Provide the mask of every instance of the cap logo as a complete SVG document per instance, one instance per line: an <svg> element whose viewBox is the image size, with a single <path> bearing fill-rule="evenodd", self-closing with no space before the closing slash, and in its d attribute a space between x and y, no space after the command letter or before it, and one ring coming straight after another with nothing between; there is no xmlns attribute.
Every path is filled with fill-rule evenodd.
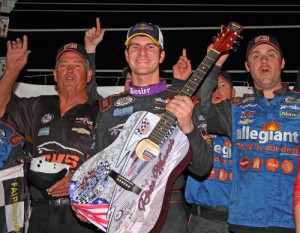
<svg viewBox="0 0 300 233"><path fill-rule="evenodd" d="M140 30L148 30L152 31L153 29L153 28L145 24L137 24L139 25L135 25L133 29L133 31Z"/></svg>
<svg viewBox="0 0 300 233"><path fill-rule="evenodd" d="M69 43L71 44L66 44L64 47L64 49L77 49L77 44L73 43Z"/></svg>
<svg viewBox="0 0 300 233"><path fill-rule="evenodd" d="M269 36L260 36L255 39L255 43L260 42L269 42L270 41Z"/></svg>

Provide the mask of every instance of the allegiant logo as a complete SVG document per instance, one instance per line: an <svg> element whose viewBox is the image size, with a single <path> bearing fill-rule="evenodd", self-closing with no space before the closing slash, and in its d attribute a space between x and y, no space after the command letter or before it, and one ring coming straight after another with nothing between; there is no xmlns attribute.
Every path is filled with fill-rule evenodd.
<svg viewBox="0 0 300 233"><path fill-rule="evenodd" d="M258 142L261 143L267 143L269 140L274 141L280 141L285 142L298 143L299 141L298 140L299 132L284 132L273 130L268 130L262 131L252 130L251 131L249 126L243 126L242 128L237 130L237 139L248 140L248 139L259 140Z"/></svg>

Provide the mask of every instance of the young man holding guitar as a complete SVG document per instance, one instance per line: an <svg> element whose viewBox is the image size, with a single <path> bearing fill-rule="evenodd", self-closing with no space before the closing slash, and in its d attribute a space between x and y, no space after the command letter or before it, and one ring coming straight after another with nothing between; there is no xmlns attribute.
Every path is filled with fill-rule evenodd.
<svg viewBox="0 0 300 233"><path fill-rule="evenodd" d="M201 64L192 80L185 85L180 93L167 87L165 80L160 77L159 68L165 57L165 52L163 48L163 37L158 26L145 22L137 24L128 30L126 41L125 56L131 70L132 83L129 87L129 91L107 97L101 102L98 133L96 140L97 147L95 151L99 152L83 165L74 175L71 182L70 196L78 215L82 219L82 215L99 228L108 232L121 232L125 231L134 232L187 232L187 223L183 207L181 203L182 195L179 190L183 187L184 179L180 174L186 167L194 173L200 176L206 174L212 166L212 156L211 139L204 140L199 127L205 123L201 117L202 113L199 98L190 98L207 72L217 59L218 54L210 54ZM219 49L229 50L223 44L229 45L223 35L232 39L232 33L227 30L216 42L215 51L220 53ZM94 211L95 204L102 215ZM187 153L190 147L192 153Z"/></svg>

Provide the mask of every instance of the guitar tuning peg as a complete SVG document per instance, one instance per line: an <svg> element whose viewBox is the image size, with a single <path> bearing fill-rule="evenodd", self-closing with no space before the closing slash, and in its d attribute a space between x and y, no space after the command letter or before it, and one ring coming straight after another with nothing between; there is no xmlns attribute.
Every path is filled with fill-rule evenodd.
<svg viewBox="0 0 300 233"><path fill-rule="evenodd" d="M244 39L243 36L239 35L237 36L241 39Z"/></svg>
<svg viewBox="0 0 300 233"><path fill-rule="evenodd" d="M234 43L239 46L240 44L240 42L236 41Z"/></svg>
<svg viewBox="0 0 300 233"><path fill-rule="evenodd" d="M231 47L231 50L234 52L238 51L237 50L237 48L235 47Z"/></svg>

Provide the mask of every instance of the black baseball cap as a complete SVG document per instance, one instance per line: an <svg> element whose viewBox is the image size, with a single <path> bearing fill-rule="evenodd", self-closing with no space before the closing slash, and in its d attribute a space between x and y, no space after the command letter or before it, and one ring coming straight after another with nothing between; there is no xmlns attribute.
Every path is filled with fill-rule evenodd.
<svg viewBox="0 0 300 233"><path fill-rule="evenodd" d="M282 52L281 47L277 39L271 36L267 35L262 35L258 36L249 41L246 52L246 58L247 60L248 56L252 51L255 47L261 44L268 44L272 46L277 50L280 52L281 57L283 57L283 56Z"/></svg>
<svg viewBox="0 0 300 233"><path fill-rule="evenodd" d="M84 46L80 44L74 43L69 43L60 47L57 52L56 61L66 52L71 51L76 53L85 59L88 59L88 54Z"/></svg>
<svg viewBox="0 0 300 233"><path fill-rule="evenodd" d="M150 23L144 22L140 22L142 23L138 23L130 28L127 33L125 44L127 46L132 38L136 36L141 35L149 37L156 45L160 45L163 50L163 36L159 27L156 25Z"/></svg>
<svg viewBox="0 0 300 233"><path fill-rule="evenodd" d="M225 80L230 83L231 86L233 86L233 84L230 74L223 70L221 70L218 75L219 75L219 77L223 78Z"/></svg>

